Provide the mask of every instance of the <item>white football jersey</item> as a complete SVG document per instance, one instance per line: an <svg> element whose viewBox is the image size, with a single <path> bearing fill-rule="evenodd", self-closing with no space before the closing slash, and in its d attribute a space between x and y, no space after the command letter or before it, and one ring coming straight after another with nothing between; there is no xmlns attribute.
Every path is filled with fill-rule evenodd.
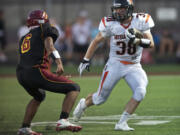
<svg viewBox="0 0 180 135"><path fill-rule="evenodd" d="M129 40L125 35L125 31L126 29L135 28L140 31L142 32L146 32L150 30L150 28L154 27L154 22L150 15L149 14L141 13L133 13L133 15L132 19L130 23L126 25L122 24L111 17L106 17L102 18L102 19L99 26L99 30L105 38L106 37L110 37L110 52L109 57L114 57L121 61L126 61L135 63L139 63L141 59L142 53L143 48L139 46L135 46L130 44L128 44Z"/></svg>

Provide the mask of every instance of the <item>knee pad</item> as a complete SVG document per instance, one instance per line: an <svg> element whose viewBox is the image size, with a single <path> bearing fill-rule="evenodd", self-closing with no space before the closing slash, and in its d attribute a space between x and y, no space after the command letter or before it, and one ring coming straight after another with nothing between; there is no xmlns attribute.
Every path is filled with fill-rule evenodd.
<svg viewBox="0 0 180 135"><path fill-rule="evenodd" d="M134 91L133 98L137 101L142 101L144 98L146 94L146 88L141 87L137 87L139 88L136 88L135 93Z"/></svg>
<svg viewBox="0 0 180 135"><path fill-rule="evenodd" d="M92 97L93 104L98 105L100 105L104 103L104 102L108 99L97 95L97 93L94 93Z"/></svg>

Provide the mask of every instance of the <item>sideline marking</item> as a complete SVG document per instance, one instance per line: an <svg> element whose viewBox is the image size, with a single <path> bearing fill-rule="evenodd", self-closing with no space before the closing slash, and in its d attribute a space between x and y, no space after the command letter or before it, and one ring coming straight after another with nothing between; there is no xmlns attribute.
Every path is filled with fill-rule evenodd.
<svg viewBox="0 0 180 135"><path fill-rule="evenodd" d="M171 121L165 121L155 120L151 121L153 120L149 121L145 121L143 120L141 121L133 124L138 125L155 125L162 124L170 122Z"/></svg>
<svg viewBox="0 0 180 135"><path fill-rule="evenodd" d="M130 119L139 120L141 121L135 123L133 122L128 122L135 125L154 125L167 123L174 119L180 119L180 116L138 116L135 114L131 116ZM83 117L80 119L82 120L77 123L84 124L115 124L117 123L112 121L116 120L120 120L119 119L121 115L110 115L108 116L91 116ZM52 122L35 122L30 125L32 126L56 126L57 122L50 121ZM71 118L68 118L72 121L73 120L72 116ZM162 120L157 120L159 119L164 119Z"/></svg>
<svg viewBox="0 0 180 135"><path fill-rule="evenodd" d="M150 120L147 121L143 120L136 123L134 123L128 122L135 125L153 125L164 124L170 122L170 121L155 120L153 121L154 120L148 121ZM105 124L109 125L110 124L114 125L118 122L109 122L95 121L80 121L77 123L82 124ZM47 126L51 127L52 125L52 127L56 126L57 123L55 122L35 122L37 123L32 123L31 127L32 126Z"/></svg>

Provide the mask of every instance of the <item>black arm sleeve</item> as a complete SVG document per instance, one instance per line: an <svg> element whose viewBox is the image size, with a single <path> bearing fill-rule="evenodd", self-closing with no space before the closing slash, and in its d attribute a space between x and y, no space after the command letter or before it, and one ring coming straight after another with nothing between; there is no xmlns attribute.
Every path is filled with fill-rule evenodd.
<svg viewBox="0 0 180 135"><path fill-rule="evenodd" d="M46 23L42 25L42 31L44 39L46 39L46 37L50 37L49 36L53 38L53 42L55 42L57 40L58 36L59 36L58 31L55 27L52 26L48 23Z"/></svg>

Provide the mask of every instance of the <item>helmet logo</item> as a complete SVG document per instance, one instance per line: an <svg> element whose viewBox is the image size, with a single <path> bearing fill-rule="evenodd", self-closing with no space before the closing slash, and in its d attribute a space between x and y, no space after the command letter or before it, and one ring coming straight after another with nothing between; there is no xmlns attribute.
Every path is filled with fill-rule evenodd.
<svg viewBox="0 0 180 135"><path fill-rule="evenodd" d="M113 6L121 6L123 4L118 3L114 3Z"/></svg>
<svg viewBox="0 0 180 135"><path fill-rule="evenodd" d="M133 0L128 0L128 3L131 5L133 5Z"/></svg>

